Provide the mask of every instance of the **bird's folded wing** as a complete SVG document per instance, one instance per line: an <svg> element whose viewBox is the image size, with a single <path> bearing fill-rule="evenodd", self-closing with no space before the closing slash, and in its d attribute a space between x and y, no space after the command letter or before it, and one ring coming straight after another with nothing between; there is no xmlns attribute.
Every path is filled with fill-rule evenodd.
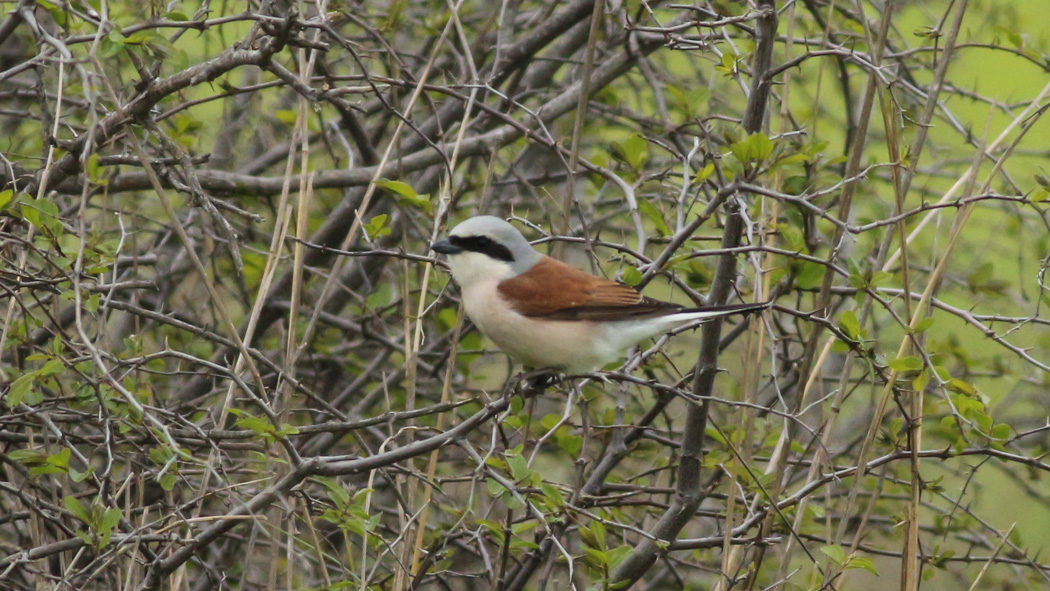
<svg viewBox="0 0 1050 591"><path fill-rule="evenodd" d="M498 288L500 295L516 310L525 316L561 320L591 320L595 321L620 320L671 313L683 309L679 305L647 298L631 287L606 279L590 275L549 257L545 257L525 273L501 282Z"/></svg>

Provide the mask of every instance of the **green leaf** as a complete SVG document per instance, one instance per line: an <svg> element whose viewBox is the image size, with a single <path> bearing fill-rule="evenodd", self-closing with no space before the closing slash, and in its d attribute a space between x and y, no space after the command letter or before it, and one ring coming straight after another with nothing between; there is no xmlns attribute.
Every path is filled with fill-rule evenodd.
<svg viewBox="0 0 1050 591"><path fill-rule="evenodd" d="M921 391L925 389L929 382L930 378L930 372L925 369L920 372L918 376L913 380L912 385L913 390L917 391Z"/></svg>
<svg viewBox="0 0 1050 591"><path fill-rule="evenodd" d="M7 395L5 399L5 403L9 408L13 408L23 403L29 396L35 381L35 374L30 373L17 378L10 386Z"/></svg>
<svg viewBox="0 0 1050 591"><path fill-rule="evenodd" d="M175 118L175 124L176 130L180 133L197 131L203 127L203 122L190 116L182 113Z"/></svg>
<svg viewBox="0 0 1050 591"><path fill-rule="evenodd" d="M73 496L66 496L63 500L64 506L77 518L86 524L90 525L91 519L89 514L81 502Z"/></svg>
<svg viewBox="0 0 1050 591"><path fill-rule="evenodd" d="M85 472L81 472L73 468L69 468L68 472L70 477L72 481L77 483L82 482L88 478L94 471L94 467L89 467Z"/></svg>
<svg viewBox="0 0 1050 591"><path fill-rule="evenodd" d="M828 556L835 564L842 565L846 563L846 554L844 549L838 545L828 545L821 548L821 552Z"/></svg>
<svg viewBox="0 0 1050 591"><path fill-rule="evenodd" d="M769 167L771 171L784 167L794 165L799 165L810 161L810 156L802 153L794 153L796 154L791 154L777 160Z"/></svg>
<svg viewBox="0 0 1050 591"><path fill-rule="evenodd" d="M59 359L51 359L39 370L36 372L39 377L50 377L62 373L66 367L64 362Z"/></svg>
<svg viewBox="0 0 1050 591"><path fill-rule="evenodd" d="M640 284L643 278L641 272L635 267L628 266L623 269L623 283L629 286L634 287Z"/></svg>
<svg viewBox="0 0 1050 591"><path fill-rule="evenodd" d="M381 237L392 234L392 230L388 225L388 220L389 216L386 214L381 214L373 217L369 221L364 227L364 229L369 239L373 241Z"/></svg>
<svg viewBox="0 0 1050 591"><path fill-rule="evenodd" d="M768 159L772 154L774 147L774 142L761 132L756 132L741 141L731 144L730 149L734 156L743 163L752 162L762 162Z"/></svg>
<svg viewBox="0 0 1050 591"><path fill-rule="evenodd" d="M68 470L69 461L71 457L71 448L64 448L55 454L48 456L47 461L50 464L56 467L60 468L64 471Z"/></svg>
<svg viewBox="0 0 1050 591"><path fill-rule="evenodd" d="M294 125L298 117L297 112L293 110L283 109L281 110L277 110L274 115L280 122L289 125Z"/></svg>
<svg viewBox="0 0 1050 591"><path fill-rule="evenodd" d="M506 492L506 488L496 480L489 477L486 481L486 486L487 490L491 496L496 497L500 496Z"/></svg>
<svg viewBox="0 0 1050 591"><path fill-rule="evenodd" d="M383 179L374 183L378 187L387 190L401 196L413 199L418 196L417 192L409 185L401 181Z"/></svg>
<svg viewBox="0 0 1050 591"><path fill-rule="evenodd" d="M91 183L99 185L105 184L106 179L102 178L102 170L99 164L99 155L97 152L93 152L88 158L87 162L85 164L85 171Z"/></svg>
<svg viewBox="0 0 1050 591"><path fill-rule="evenodd" d="M544 430L544 432L548 432L556 426L559 422L561 418L560 415L551 413L543 416L540 421L540 425Z"/></svg>
<svg viewBox="0 0 1050 591"><path fill-rule="evenodd" d="M714 163L707 163L704 168L699 171L693 179L692 182L696 184L702 183L712 176L715 170Z"/></svg>
<svg viewBox="0 0 1050 591"><path fill-rule="evenodd" d="M48 234L54 235L61 226L61 222L58 221L58 207L52 202L44 198L32 200L23 200L21 211L23 217L39 230Z"/></svg>
<svg viewBox="0 0 1050 591"><path fill-rule="evenodd" d="M0 212L13 200L14 195L13 190L5 190L0 192Z"/></svg>
<svg viewBox="0 0 1050 591"><path fill-rule="evenodd" d="M918 371L923 369L923 361L919 357L913 356L907 356L895 359L888 362L888 366L892 369L899 372L912 371Z"/></svg>
<svg viewBox="0 0 1050 591"><path fill-rule="evenodd" d="M628 556L633 552L633 547L628 545L622 545L606 552L610 568L615 568ZM630 581L622 581L619 587L623 587Z"/></svg>
<svg viewBox="0 0 1050 591"><path fill-rule="evenodd" d="M169 471L159 478L159 483L163 491L169 491L173 490L175 485L177 482L177 475Z"/></svg>
<svg viewBox="0 0 1050 591"><path fill-rule="evenodd" d="M423 211L428 214L433 214L433 205L428 194L419 194L409 185L403 182L383 179L375 183L376 186L392 193L398 196L397 203L402 206L409 206Z"/></svg>
<svg viewBox="0 0 1050 591"><path fill-rule="evenodd" d="M267 420L259 417L250 416L246 416L235 421L235 426L251 430L260 435L268 435L273 433L275 429L271 423Z"/></svg>
<svg viewBox="0 0 1050 591"><path fill-rule="evenodd" d="M595 549L600 549L604 548L604 540L600 540L594 529L588 526L581 526L578 530L581 539L587 547ZM592 527L594 523L601 523L596 521L591 523Z"/></svg>
<svg viewBox="0 0 1050 591"><path fill-rule="evenodd" d="M110 508L105 511L99 524L99 531L103 533L111 531L116 525L118 525L122 517L122 511L118 508Z"/></svg>
<svg viewBox="0 0 1050 591"><path fill-rule="evenodd" d="M113 58L124 50L124 40L123 36L119 31L115 29L106 36L102 38L99 48L99 57L105 59Z"/></svg>
<svg viewBox="0 0 1050 591"><path fill-rule="evenodd" d="M38 460L34 464L29 471L31 475L54 474L64 474L68 472L68 465L71 454L70 448L65 448L54 454L46 456L42 462Z"/></svg>
<svg viewBox="0 0 1050 591"><path fill-rule="evenodd" d="M911 329L911 334L916 334L921 333L932 327L935 321L932 317L925 317L916 323L915 327Z"/></svg>
<svg viewBox="0 0 1050 591"><path fill-rule="evenodd" d="M641 170L648 159L648 143L640 134L636 134L622 142L614 142L610 144L611 153L614 157L625 163L633 170L637 172Z"/></svg>
<svg viewBox="0 0 1050 591"><path fill-rule="evenodd" d="M666 89L683 116L681 120L685 122L701 115L707 111L711 95L710 90L704 86L696 86L687 93L675 86L669 86Z"/></svg>
<svg viewBox="0 0 1050 591"><path fill-rule="evenodd" d="M652 222L659 236L670 236L672 232L666 223L663 214L650 202L645 199L638 201L638 210Z"/></svg>
<svg viewBox="0 0 1050 591"><path fill-rule="evenodd" d="M296 426L286 423L281 423L280 429L279 429L274 432L274 436L279 439L283 439L287 436L297 434L301 431Z"/></svg>
<svg viewBox="0 0 1050 591"><path fill-rule="evenodd" d="M866 570L875 576L879 576L872 559L864 557L853 557L845 564L845 568L850 569L855 569L860 568Z"/></svg>
<svg viewBox="0 0 1050 591"><path fill-rule="evenodd" d="M861 334L861 327L857 318L852 310L846 310L840 317L838 324L839 328L852 340L860 340Z"/></svg>
<svg viewBox="0 0 1050 591"><path fill-rule="evenodd" d="M799 288L806 289L815 289L821 286L825 273L825 269L823 265L812 261L802 261L801 268L796 277L796 283Z"/></svg>
<svg viewBox="0 0 1050 591"><path fill-rule="evenodd" d="M17 449L10 452L8 456L10 459L21 462L28 465L38 464L46 461L47 455L45 452L39 449Z"/></svg>
<svg viewBox="0 0 1050 591"><path fill-rule="evenodd" d="M879 287L889 282L892 277L890 273L882 271L875 271L868 282L869 285L873 287Z"/></svg>
<svg viewBox="0 0 1050 591"><path fill-rule="evenodd" d="M520 482L526 479L530 475L531 471L528 466L525 458L519 455L508 455L506 460L512 476L516 482Z"/></svg>
<svg viewBox="0 0 1050 591"><path fill-rule="evenodd" d="M552 507L560 508L564 506L564 498L558 488L548 483L541 483L540 487L548 504Z"/></svg>
<svg viewBox="0 0 1050 591"><path fill-rule="evenodd" d="M79 538L85 545L92 546L94 543L92 536L86 532L78 529L74 532L77 538Z"/></svg>

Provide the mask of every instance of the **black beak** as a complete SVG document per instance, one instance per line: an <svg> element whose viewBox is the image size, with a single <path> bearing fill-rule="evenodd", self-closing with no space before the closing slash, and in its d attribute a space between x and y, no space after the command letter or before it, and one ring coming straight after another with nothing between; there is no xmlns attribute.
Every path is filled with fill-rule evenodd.
<svg viewBox="0 0 1050 591"><path fill-rule="evenodd" d="M451 255L460 253L464 251L464 249L452 243L447 239L443 239L432 244L431 249L436 252L447 255Z"/></svg>

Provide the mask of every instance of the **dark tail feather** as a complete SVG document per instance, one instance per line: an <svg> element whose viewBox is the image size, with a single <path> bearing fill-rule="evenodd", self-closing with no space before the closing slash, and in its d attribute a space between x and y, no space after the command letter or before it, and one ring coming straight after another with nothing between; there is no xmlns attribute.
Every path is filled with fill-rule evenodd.
<svg viewBox="0 0 1050 591"><path fill-rule="evenodd" d="M773 299L765 302L757 303L731 304L690 308L678 311L675 313L703 312L714 313L735 314L733 313L743 314L761 311L770 308L774 303Z"/></svg>

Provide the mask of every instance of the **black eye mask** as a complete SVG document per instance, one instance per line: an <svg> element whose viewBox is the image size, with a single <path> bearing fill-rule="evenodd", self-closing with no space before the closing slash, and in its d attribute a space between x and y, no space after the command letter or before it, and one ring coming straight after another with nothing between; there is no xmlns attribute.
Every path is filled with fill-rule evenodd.
<svg viewBox="0 0 1050 591"><path fill-rule="evenodd" d="M507 262L513 262L514 258L510 250L505 246L485 236L452 236L447 240L455 246L467 251L477 252L488 256L494 259Z"/></svg>

